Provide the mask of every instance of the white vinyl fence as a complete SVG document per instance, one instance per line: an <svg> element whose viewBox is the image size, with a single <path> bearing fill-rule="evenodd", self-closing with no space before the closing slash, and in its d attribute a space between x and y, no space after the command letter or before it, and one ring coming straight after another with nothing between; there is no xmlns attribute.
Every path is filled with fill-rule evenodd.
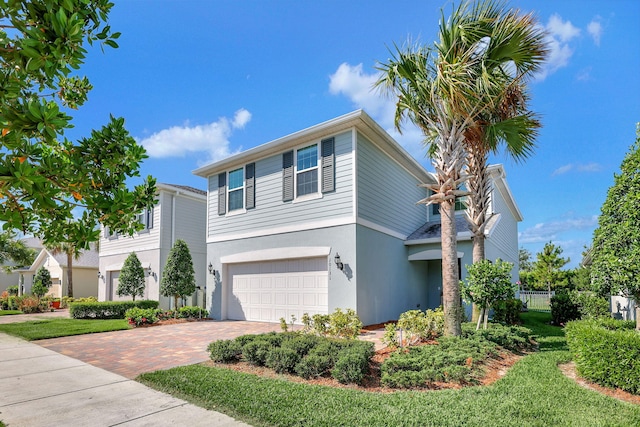
<svg viewBox="0 0 640 427"><path fill-rule="evenodd" d="M526 305L529 310L534 311L539 311L550 312L550 298L555 295L555 290L550 293L546 291L520 291L520 300Z"/></svg>

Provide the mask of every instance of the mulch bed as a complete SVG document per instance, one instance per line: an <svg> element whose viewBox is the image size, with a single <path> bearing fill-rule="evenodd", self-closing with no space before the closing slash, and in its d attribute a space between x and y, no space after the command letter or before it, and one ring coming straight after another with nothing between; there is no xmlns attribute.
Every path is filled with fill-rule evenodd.
<svg viewBox="0 0 640 427"><path fill-rule="evenodd" d="M570 362L558 366L562 373L567 377L573 380L582 387L596 391L600 393L616 399L635 404L640 405L640 396L629 393L620 389L611 389L592 382L578 376L574 362Z"/></svg>
<svg viewBox="0 0 640 427"><path fill-rule="evenodd" d="M239 362L230 364L218 363L211 361L204 362L204 366L218 367L275 379L283 379L294 382L350 389L380 393L389 393L401 390L382 386L380 380L380 368L382 364L395 350L385 348L375 352L369 367L369 373L364 379L361 385L341 383L331 377L323 377L307 380L292 374L278 374L270 368L253 365L247 362ZM488 360L483 366L485 370L485 375L480 381L480 385L490 385L505 375L509 368L515 364L522 356L508 352L504 352L497 358ZM435 382L426 387L417 390L425 390L458 389L465 387L465 385L441 382Z"/></svg>
<svg viewBox="0 0 640 427"><path fill-rule="evenodd" d="M171 319L161 320L153 324L145 324L137 326L134 326L134 328L138 328L153 327L158 326L175 324L191 322L210 321L215 320L211 318L191 319L179 318Z"/></svg>

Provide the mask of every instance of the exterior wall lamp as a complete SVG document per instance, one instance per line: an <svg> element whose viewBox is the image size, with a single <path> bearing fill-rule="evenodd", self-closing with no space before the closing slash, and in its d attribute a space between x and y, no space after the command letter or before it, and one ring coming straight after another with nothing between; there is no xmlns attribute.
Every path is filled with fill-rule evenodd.
<svg viewBox="0 0 640 427"><path fill-rule="evenodd" d="M149 264L148 271L148 276L151 277L152 277L157 280L157 274L151 270L151 264Z"/></svg>
<svg viewBox="0 0 640 427"><path fill-rule="evenodd" d="M341 261L340 255L337 252L334 259L337 269L342 271L344 269L344 265Z"/></svg>
<svg viewBox="0 0 640 427"><path fill-rule="evenodd" d="M209 274L213 275L214 276L216 275L216 271L213 266L211 262L209 262L208 267Z"/></svg>
<svg viewBox="0 0 640 427"><path fill-rule="evenodd" d="M104 280L105 278L99 270L97 273L98 280L99 279L100 281L100 279Z"/></svg>

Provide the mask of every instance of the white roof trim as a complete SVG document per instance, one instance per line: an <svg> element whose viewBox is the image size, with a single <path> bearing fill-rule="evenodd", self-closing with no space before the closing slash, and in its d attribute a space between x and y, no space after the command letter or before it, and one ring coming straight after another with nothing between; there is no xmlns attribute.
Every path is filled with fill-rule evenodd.
<svg viewBox="0 0 640 427"><path fill-rule="evenodd" d="M286 247L282 248L276 248L246 252L224 256L219 259L222 264L256 262L300 258L310 258L328 256L331 252L331 247Z"/></svg>
<svg viewBox="0 0 640 427"><path fill-rule="evenodd" d="M438 249L428 250L419 252L411 255L408 258L409 261L415 261L434 260L438 260L442 259L442 251ZM465 254L462 252L457 252L457 257L462 258Z"/></svg>
<svg viewBox="0 0 640 427"><path fill-rule="evenodd" d="M520 210L506 181L506 173L502 164L489 165L488 170L496 186L501 193L507 205L508 206L517 222L523 221L523 216Z"/></svg>

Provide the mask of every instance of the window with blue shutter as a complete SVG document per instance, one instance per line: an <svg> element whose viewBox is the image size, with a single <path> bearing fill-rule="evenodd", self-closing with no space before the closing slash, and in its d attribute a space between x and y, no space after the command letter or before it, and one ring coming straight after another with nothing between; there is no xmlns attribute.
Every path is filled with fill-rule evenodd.
<svg viewBox="0 0 640 427"><path fill-rule="evenodd" d="M283 154L283 201L288 201L293 200L294 196L294 178L293 155L293 151L290 151Z"/></svg>
<svg viewBox="0 0 640 427"><path fill-rule="evenodd" d="M226 172L218 174L218 214L223 216L226 212Z"/></svg>
<svg viewBox="0 0 640 427"><path fill-rule="evenodd" d="M335 138L332 137L321 141L321 158L322 180L322 193L335 191Z"/></svg>
<svg viewBox="0 0 640 427"><path fill-rule="evenodd" d="M246 199L245 204L246 209L250 209L255 208L255 163L251 163L246 165L245 170L245 195Z"/></svg>

